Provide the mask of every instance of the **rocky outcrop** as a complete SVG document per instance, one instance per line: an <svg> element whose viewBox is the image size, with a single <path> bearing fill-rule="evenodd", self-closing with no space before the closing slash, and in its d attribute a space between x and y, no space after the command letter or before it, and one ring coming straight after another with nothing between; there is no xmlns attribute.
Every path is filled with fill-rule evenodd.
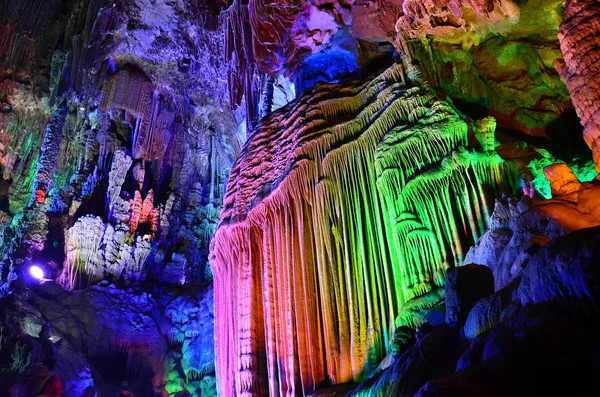
<svg viewBox="0 0 600 397"><path fill-rule="evenodd" d="M491 268L494 274L496 290L502 288L519 278L533 256L549 241L574 231L600 225L600 214L597 209L599 188L596 182L582 183L575 178L571 170L564 163L547 167L545 173L550 179L554 197L549 200L532 200L528 197L524 197L520 200L506 197L496 201L495 209L490 221L490 227L473 248L470 249L464 262L482 264Z"/></svg>
<svg viewBox="0 0 600 397"><path fill-rule="evenodd" d="M568 0L566 4L564 20L560 28L559 40L565 60L557 60L556 66L571 92L573 102L584 128L584 139L592 150L597 169L600 173L600 110L597 104L600 91L600 84L598 79L600 75L600 67L597 61L600 51L600 47L596 33L598 29L598 18L600 14L600 5L595 0Z"/></svg>
<svg viewBox="0 0 600 397"><path fill-rule="evenodd" d="M472 264L470 265L457 267L449 270L446 274L445 295L446 313L446 324L453 325L464 321L466 316L473 306L483 298L485 298L494 292L494 278L492 273L488 267L481 265L476 265Z"/></svg>
<svg viewBox="0 0 600 397"><path fill-rule="evenodd" d="M589 325L597 322L599 314L595 308L599 299L597 286L600 279L597 267L599 227L578 230L552 239L530 255L523 271L508 284L493 294L479 300L470 310L467 316L450 327L445 324L434 329L399 358L384 372L362 384L348 395L355 396L378 396L382 395L413 396L446 396L463 395L467 396L538 395L575 390L580 394L599 385L591 373L598 342L595 337L596 328ZM528 229L517 229L514 234L529 233ZM472 295L479 286L472 284ZM518 228L527 225L517 221ZM447 292L450 297L457 293ZM448 281L447 288L452 288Z"/></svg>
<svg viewBox="0 0 600 397"><path fill-rule="evenodd" d="M38 337L44 324L51 324L50 348L59 368L57 373L66 384L69 395L80 396L86 386L94 386L99 393L118 396L122 381L130 379L127 374L134 374L128 388L136 395L173 395L187 389L193 396L215 395L214 368L212 290L187 289L156 290L150 294L137 288L121 289L106 283L73 294L63 290L55 283L47 280L38 286L32 285L33 291L27 296L18 294L2 301L3 309L0 323L6 334L17 336L22 340L25 354L30 353L30 360L22 369L22 381L35 374L36 366L42 358L36 346L44 341ZM19 387L19 376L13 376L5 385Z"/></svg>

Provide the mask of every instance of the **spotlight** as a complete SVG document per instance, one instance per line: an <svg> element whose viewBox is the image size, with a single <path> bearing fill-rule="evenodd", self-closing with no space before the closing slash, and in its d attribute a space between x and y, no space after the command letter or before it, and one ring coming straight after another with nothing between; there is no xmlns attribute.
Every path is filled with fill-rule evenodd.
<svg viewBox="0 0 600 397"><path fill-rule="evenodd" d="M33 265L32 265L29 270L30 270L30 274L35 278L38 279L40 279L44 278L44 271L39 266Z"/></svg>

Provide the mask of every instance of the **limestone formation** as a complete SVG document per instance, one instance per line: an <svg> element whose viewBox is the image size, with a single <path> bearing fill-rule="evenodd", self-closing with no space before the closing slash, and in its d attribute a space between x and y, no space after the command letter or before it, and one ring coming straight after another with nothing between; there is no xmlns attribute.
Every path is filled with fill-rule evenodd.
<svg viewBox="0 0 600 397"><path fill-rule="evenodd" d="M76 224L68 231L66 248L67 252L67 259L65 275L69 279L64 285L74 287L80 284L76 281L81 277L88 277L94 280L101 276L103 271L103 260L100 249L104 230L104 224L101 218L97 217L88 216L78 220Z"/></svg>
<svg viewBox="0 0 600 397"><path fill-rule="evenodd" d="M550 182L551 188L551 192L553 196L560 196L564 197L572 193L578 192L581 187L581 183L568 165L559 163L548 166L544 168L544 174Z"/></svg>
<svg viewBox="0 0 600 397"><path fill-rule="evenodd" d="M0 394L24 395L43 358L56 359L67 396L282 396L585 395L597 389L598 315L600 188L592 157L599 169L597 44L598 4L597 0L3 0L0 5Z"/></svg>
<svg viewBox="0 0 600 397"><path fill-rule="evenodd" d="M581 394L587 388L595 386L596 382L587 367L594 361L594 353L585 346L594 345L596 326L589 327L598 315L594 308L598 298L597 282L600 276L595 265L598 248L598 227L579 230L569 235L552 238L543 248L531 253L531 258L522 274L493 294L478 301L464 318L453 327L439 326L376 377L356 387L349 395L361 397L387 395L403 396L504 395L519 395L525 390L532 393L550 394L574 389ZM561 346L561 362L556 362L538 349L540 344L548 348L557 344ZM515 231L516 235L526 232L527 223L520 222ZM525 375L515 368L530 368ZM582 382L574 385L566 379ZM549 372L555 376L548 379Z"/></svg>
<svg viewBox="0 0 600 397"><path fill-rule="evenodd" d="M60 145L62 139L65 120L68 109L64 103L56 111L47 127L41 149L41 154L38 162L34 185L34 198L37 203L45 203L46 191L48 189L52 175L57 167Z"/></svg>
<svg viewBox="0 0 600 397"><path fill-rule="evenodd" d="M596 61L600 50L596 33L598 29L598 18L600 14L600 4L593 0L569 0L566 4L564 20L560 28L559 40L561 44L561 49L564 55L564 60L557 60L556 66L571 92L573 102L584 128L584 139L592 151L597 171L600 171L600 112L597 99L600 88L599 78L600 74L600 67Z"/></svg>
<svg viewBox="0 0 600 397"><path fill-rule="evenodd" d="M132 163L131 157L127 155L124 150L119 150L115 152L112 162L112 166L109 175L109 184L107 192L107 197L106 201L108 206L109 213L111 213L120 195L122 185L125 179L127 173Z"/></svg>
<svg viewBox="0 0 600 397"><path fill-rule="evenodd" d="M463 243L483 233L490 203L483 184L493 188L510 179L510 172L496 152L479 153L466 149L468 126L448 104L439 100L427 86L406 86L403 65L398 63L365 85L325 85L272 115L258 126L232 171L210 262L215 276L217 367L220 389L232 394L307 393L328 377L334 384L360 379L386 354L400 306L443 284L445 269L459 263L466 251Z"/></svg>
<svg viewBox="0 0 600 397"><path fill-rule="evenodd" d="M488 32L505 32L518 22L520 15L520 10L516 2L509 0L495 0L491 1L475 0L453 0L431 1L405 0L402 4L402 12L396 23L396 30L401 33L400 38L408 37L420 37L430 34L452 41L459 40L472 40L472 34L482 37Z"/></svg>
<svg viewBox="0 0 600 397"><path fill-rule="evenodd" d="M555 191L556 195L550 200L531 200L528 196L518 200L507 197L497 200L489 228L474 247L470 248L464 263L474 263L486 265L492 269L497 290L505 287L520 277L534 255L551 240L574 231L600 225L600 214L596 209L598 204L597 187L595 183L581 183L577 179L567 178L567 185L560 183ZM573 173L563 164L552 168L560 169L568 175ZM565 177L557 180L564 181Z"/></svg>

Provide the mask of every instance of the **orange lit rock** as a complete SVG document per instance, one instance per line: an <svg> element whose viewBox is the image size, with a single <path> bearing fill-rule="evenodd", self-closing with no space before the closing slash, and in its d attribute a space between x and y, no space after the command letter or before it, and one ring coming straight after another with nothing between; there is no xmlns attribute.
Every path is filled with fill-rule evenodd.
<svg viewBox="0 0 600 397"><path fill-rule="evenodd" d="M544 174L551 184L551 192L553 196L566 196L572 193L579 191L581 183L567 164L561 163L553 164L544 168Z"/></svg>
<svg viewBox="0 0 600 397"><path fill-rule="evenodd" d="M35 201L42 204L46 202L45 201L46 194L44 190L39 189L35 191Z"/></svg>
<svg viewBox="0 0 600 397"><path fill-rule="evenodd" d="M600 185L596 181L592 181L594 182L583 184L578 193L578 206L581 210L583 212L591 214L600 220Z"/></svg>
<svg viewBox="0 0 600 397"><path fill-rule="evenodd" d="M499 0L493 1L479 0L405 0L402 7L403 12L396 22L396 31L412 38L432 35L453 41L467 41L475 36L484 37L487 32L507 32L512 25L518 22L520 14L518 5L510 0Z"/></svg>
<svg viewBox="0 0 600 397"><path fill-rule="evenodd" d="M584 128L584 139L592 151L596 169L600 172L600 61L600 37L598 33L600 26L600 2L593 0L569 0L566 5L564 20L560 28L559 39L564 60L556 61L555 66L571 92L572 100Z"/></svg>

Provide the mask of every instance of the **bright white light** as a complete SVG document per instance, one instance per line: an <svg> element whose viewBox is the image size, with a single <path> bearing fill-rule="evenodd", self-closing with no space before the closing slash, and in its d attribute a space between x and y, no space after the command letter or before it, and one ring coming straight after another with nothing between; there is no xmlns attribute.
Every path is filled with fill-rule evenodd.
<svg viewBox="0 0 600 397"><path fill-rule="evenodd" d="M30 273L33 277L37 279L41 279L44 278L44 273L42 269L38 266L33 265L33 266L30 267Z"/></svg>

